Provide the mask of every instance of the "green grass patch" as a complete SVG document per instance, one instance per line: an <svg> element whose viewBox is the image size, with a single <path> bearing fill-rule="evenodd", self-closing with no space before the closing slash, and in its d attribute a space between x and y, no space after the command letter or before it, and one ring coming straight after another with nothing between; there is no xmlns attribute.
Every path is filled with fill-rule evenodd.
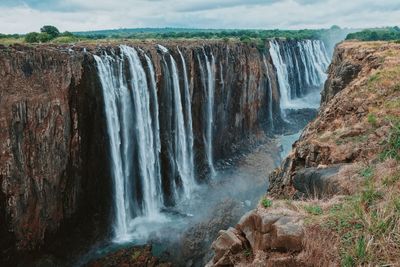
<svg viewBox="0 0 400 267"><path fill-rule="evenodd" d="M321 207L317 205L307 205L309 206L304 206L305 211L306 211L310 214L315 216L320 215L324 214L323 213L323 211Z"/></svg>
<svg viewBox="0 0 400 267"><path fill-rule="evenodd" d="M365 168L360 171L360 175L365 178L368 179L372 178L374 173L374 170L372 166L369 166Z"/></svg>
<svg viewBox="0 0 400 267"><path fill-rule="evenodd" d="M398 122L392 126L388 139L384 142L384 149L380 156L381 160L385 160L389 158L391 158L400 161L400 122Z"/></svg>
<svg viewBox="0 0 400 267"><path fill-rule="evenodd" d="M272 200L265 198L263 198L261 202L261 203L264 208L268 208L272 206L273 204Z"/></svg>
<svg viewBox="0 0 400 267"><path fill-rule="evenodd" d="M342 199L340 203L333 205L326 211L326 215L321 217L321 225L326 228L337 233L340 238L339 251L341 259L341 266L362 266L370 264L372 266L379 266L387 264L393 264L400 256L400 249L392 249L398 246L399 239L400 209L400 198L398 193L400 178L400 174L389 177L390 181L390 187L378 188L378 186L384 186L375 179L380 176L375 171L375 166L368 166L360 171L360 175L366 178L364 183L360 192ZM383 183L388 183L387 181L383 180Z"/></svg>
<svg viewBox="0 0 400 267"><path fill-rule="evenodd" d="M371 113L369 114L368 115L367 119L368 123L369 123L374 127L378 126L377 125L377 118L375 114Z"/></svg>

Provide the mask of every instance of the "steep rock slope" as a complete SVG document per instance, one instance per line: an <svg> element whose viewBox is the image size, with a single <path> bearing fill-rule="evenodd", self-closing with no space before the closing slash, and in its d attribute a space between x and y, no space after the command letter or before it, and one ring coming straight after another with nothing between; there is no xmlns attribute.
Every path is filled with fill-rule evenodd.
<svg viewBox="0 0 400 267"><path fill-rule="evenodd" d="M13 250L26 251L36 250L44 245L44 240L50 238L62 228L70 232L68 221L74 224L91 221L94 214L100 213L107 217L109 200L106 157L102 101L92 68L85 65L86 60L81 53L71 53L67 49L43 47L18 47L1 47L0 52L1 77L0 88L0 152L1 209L0 225L1 237L2 260L7 261Z"/></svg>
<svg viewBox="0 0 400 267"><path fill-rule="evenodd" d="M399 263L400 249L398 244L400 218L399 214L400 170L400 45L394 43L374 42L370 43L344 42L336 47L333 61L329 69L329 76L324 89L321 109L317 118L306 127L300 138L293 146L292 152L270 176L270 193L261 202L257 209L245 215L235 227L221 232L218 238L213 244L215 256L208 266L335 266L339 265L350 266L367 264L378 265L395 265Z"/></svg>
<svg viewBox="0 0 400 267"><path fill-rule="evenodd" d="M378 154L382 149L381 143L386 140L392 123L389 117L398 116L398 83L397 79L398 65L398 44L344 42L337 47L332 64L329 69L329 77L322 93L323 97L321 109L317 118L306 127L300 138L295 144L291 153L284 161L280 169L276 170L270 177L271 186L269 190L272 194L293 193L293 185L297 184L295 179L305 179L303 174L310 168L338 165L349 163L368 161ZM311 188L302 188L300 192L305 193ZM331 176L341 168L337 168L333 172L326 175ZM324 176L323 172L316 176Z"/></svg>

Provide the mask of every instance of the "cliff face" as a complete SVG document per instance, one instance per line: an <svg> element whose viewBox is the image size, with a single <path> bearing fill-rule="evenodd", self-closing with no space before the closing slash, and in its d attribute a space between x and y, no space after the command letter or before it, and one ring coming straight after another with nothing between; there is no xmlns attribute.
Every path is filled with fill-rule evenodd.
<svg viewBox="0 0 400 267"><path fill-rule="evenodd" d="M333 60L328 72L329 76L322 94L322 106L316 119L307 125L300 138L293 146L292 152L270 176L270 185L269 192L256 209L243 216L235 227L221 232L213 244L215 255L209 266L318 266L398 264L400 252L396 242L399 231L398 227L399 219L397 206L400 187L399 181L400 159L400 111L399 107L400 87L400 45L395 43L375 42L343 42L336 47ZM372 225L388 223L383 231L378 230ZM369 244L360 249L360 243ZM329 249L323 245L330 243Z"/></svg>
<svg viewBox="0 0 400 267"><path fill-rule="evenodd" d="M42 247L44 239L58 231L64 222L71 220L79 211L87 215L86 219L100 210L94 204L104 203L108 185L106 161L104 128L102 120L102 99L92 75L85 64L84 56L79 53L69 54L67 50L40 47L34 48L22 47L4 48L0 49L1 80L0 85L0 152L1 209L0 226L2 235L1 244L2 252L9 252L15 249L22 251L32 250ZM7 261L7 255L3 255L1 259ZM103 210L107 205L101 205Z"/></svg>
<svg viewBox="0 0 400 267"><path fill-rule="evenodd" d="M163 41L164 48L151 41L125 43L136 51L123 54L121 45L116 43L82 44L72 46L0 47L0 142L0 232L4 237L0 242L4 262L13 260L10 256L16 251L34 251L40 249L51 251L65 248L60 239L71 239L71 232L81 237L88 231L90 238L98 238L110 231L110 226L115 215L114 194L115 180L112 174L111 142L105 109L104 84L101 78L97 59L110 59L110 76L115 84L113 94L120 96L122 90L130 89L126 95L132 97L135 82L151 85L152 71L150 65L154 67L156 94L150 96L149 123L153 133L159 131L160 147L155 150L155 155L160 157L160 168L165 206L174 205L172 186L182 186L178 173L182 168L177 162L182 159L179 139L183 136L177 133L181 126L176 113L182 108L186 136L188 125L187 102L177 100L188 97L193 121L193 138L194 164L197 177L203 180L210 172L210 154L215 162L225 159L246 145L258 140L259 135L280 131L284 126L281 116L277 69L269 52L270 42L261 48L251 44L215 41ZM315 68L312 62L290 53L303 53L307 44L316 47L317 43L305 43L302 51L296 43L280 40L277 52L284 61L292 62L288 83L311 85L310 81L302 80L296 71L308 71L306 65ZM128 143L129 152L124 166L133 166L129 175L133 176L146 173L139 168L140 163L139 156L140 136L134 131L139 128L134 120L123 121L125 111L119 107L116 116L123 126L130 125L121 141ZM138 199L143 199L142 182L136 177L128 177L135 186L132 194ZM135 66L128 64L127 56L133 56L136 52L139 58ZM143 70L144 76L139 79L131 73ZM300 91L293 94L294 98L306 92ZM159 129L154 124L156 118L159 122ZM142 152L151 153L147 146ZM117 106L124 99L118 97ZM189 95L184 91L187 83ZM143 97L150 92L145 92L138 96ZM133 112L133 116L136 120L139 115ZM154 118L157 108L159 116ZM123 83L127 88L119 87Z"/></svg>
<svg viewBox="0 0 400 267"><path fill-rule="evenodd" d="M95 221L97 227L89 231L110 230L102 226L109 224L112 204L112 182L109 169L108 137L106 128L103 99L97 68L92 55L120 49L116 44L97 46L87 45L84 52L83 46L67 47L37 46L33 48L20 46L0 48L0 141L0 179L1 183L0 198L0 231L2 235L1 246L5 262L13 251L32 251L52 242L61 235L70 233L73 228ZM274 110L280 109L275 99L279 98L274 75L266 77L266 67L273 74L273 68L270 62L265 62L257 48L237 43L229 45L218 42L211 42L205 45L190 42L181 48L187 64L192 102L194 140L195 144L197 167L200 174L205 171L204 138L203 134L205 97L203 87L204 79L198 58L204 52L215 57L215 102L214 106L215 118L213 131L215 160L225 158L238 149L234 145L267 128L268 120L267 111L268 77L272 81ZM158 88L162 88L165 81L161 64L161 55L157 52L155 43L133 43L132 45L148 52L154 63ZM170 106L161 99L170 93L159 90L160 114L171 114ZM177 43L166 43L175 59L179 58ZM182 89L184 86L183 75L179 75ZM182 62L177 60L178 68L182 72ZM166 153L160 157L170 156Z"/></svg>

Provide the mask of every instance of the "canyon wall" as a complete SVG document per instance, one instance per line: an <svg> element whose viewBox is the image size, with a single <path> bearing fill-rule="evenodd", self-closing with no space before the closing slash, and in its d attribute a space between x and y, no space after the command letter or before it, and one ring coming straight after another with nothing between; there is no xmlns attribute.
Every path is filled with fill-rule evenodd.
<svg viewBox="0 0 400 267"><path fill-rule="evenodd" d="M391 196L398 196L398 177L399 169L399 146L388 140L399 140L398 124L400 116L399 103L399 80L400 44L386 42L357 42L347 41L337 45L322 94L321 107L316 118L306 126L299 139L295 142L289 155L269 177L270 185L268 192L256 209L244 215L235 227L221 231L212 246L216 256L206 266L336 266L343 265L347 257L352 259L352 265L398 264L398 249L382 249L391 246L391 236L396 236L398 232L398 225L381 234L369 226L369 222L385 212L393 213ZM368 246L363 253L370 256L360 259L352 251L358 239L354 236L358 229L362 229L360 235L368 241ZM383 197L372 200L362 200L372 189ZM352 236L354 243L348 241L345 236ZM387 256L381 251L391 251ZM353 210L342 208L351 206ZM392 178L392 183L386 183ZM327 248L324 244L331 244ZM374 242L380 239L384 241Z"/></svg>
<svg viewBox="0 0 400 267"><path fill-rule="evenodd" d="M109 173L109 150L101 86L92 53L102 53L113 49L118 50L118 46L106 45L99 47L80 47L26 46L1 47L0 52L1 77L0 88L1 153L0 168L1 191L0 195L1 221L0 227L2 235L1 246L5 259L13 250L30 251L43 247L45 239L52 240L60 229L68 233L71 226L75 226L94 216L97 220L109 223L112 204L112 180ZM239 143L244 137L262 130L267 120L266 97L268 93L263 61L257 48L239 44L227 45L218 42L205 45L204 49L216 55L215 111L220 115L215 117L214 144L216 160L228 156L234 148L232 144ZM203 98L198 64L194 57L204 46L197 43L187 43L182 51L188 64L192 100L197 160L204 161L201 124L204 117L202 113ZM156 52L155 44L133 44L147 51L153 57L158 85L163 83L160 55ZM177 59L176 44L170 43L171 51ZM168 107L160 103L160 113L167 112ZM279 97L275 86L274 99ZM182 63L178 61L180 72ZM273 68L269 62L271 73Z"/></svg>
<svg viewBox="0 0 400 267"><path fill-rule="evenodd" d="M0 150L1 214L0 221L2 260L6 261L13 250L30 251L42 247L44 240L64 226L64 222L74 219L74 215L81 214L80 220L90 220L94 214L101 213L106 214L109 182L107 174L107 158L103 120L103 102L93 75L94 69L88 66L82 53L69 53L67 49L40 47L33 48L17 46L15 47L1 47L0 52L1 77L0 88L0 135L1 145Z"/></svg>
<svg viewBox="0 0 400 267"><path fill-rule="evenodd" d="M0 232L4 238L0 242L3 262L10 262L15 251L53 250L64 247L60 238L71 239L71 233L84 236L84 232L93 233L92 238L100 238L112 230L110 226L115 220L115 180L113 176L112 139L105 109L105 84L99 71L99 61L110 60L112 77L117 77L121 81L111 80L116 85L126 84L130 89L134 88L136 80L133 72L144 75L139 82L151 86L154 73L156 95L150 95L149 105L150 118L158 110L160 149L155 151L155 156L160 158L160 171L165 195L163 205L168 206L175 204L165 184L181 183L176 175L177 163L178 139L183 137L175 132L179 129L177 113L181 107L186 130L189 114L192 119L194 172L199 183L210 178L210 153L214 162L225 159L266 133L278 132L284 123L281 117L280 99L281 91L276 65L269 52L270 42L263 47L237 42L207 41L163 41L163 48L150 41L124 43L135 50L121 55L122 46L113 43L79 44L72 46L39 45L32 47L22 46L0 47L0 141ZM128 57L137 55L139 69L134 70ZM283 57L290 57L290 43L278 53ZM121 101L121 87L115 92L117 104ZM115 62L123 65L118 77L113 75L118 66ZM142 198L143 193L138 185L135 189L138 198ZM188 105L183 99L190 99L191 114L187 113ZM135 151L129 161L135 161L140 155ZM298 51L298 45L292 41L293 51ZM137 147L141 143L136 141L129 146ZM128 131L138 131L137 125ZM280 79L294 80L288 76ZM280 46L286 42L280 39ZM136 134L132 140L141 137ZM187 85L189 94L184 91ZM178 97L183 100L177 104ZM155 127L153 118L151 128Z"/></svg>

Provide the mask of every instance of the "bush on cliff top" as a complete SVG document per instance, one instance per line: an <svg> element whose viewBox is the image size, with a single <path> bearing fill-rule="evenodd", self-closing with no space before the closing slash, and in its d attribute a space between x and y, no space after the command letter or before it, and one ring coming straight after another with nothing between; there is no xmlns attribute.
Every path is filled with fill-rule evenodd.
<svg viewBox="0 0 400 267"><path fill-rule="evenodd" d="M362 41L380 41L399 40L400 38L400 28L396 26L394 27L390 27L378 29L370 29L357 32L348 34L346 38L346 40L350 40L354 39Z"/></svg>
<svg viewBox="0 0 400 267"><path fill-rule="evenodd" d="M71 33L67 31L63 33L60 33L58 29L56 27L49 25L45 25L47 26L43 26L40 30L40 33L36 32L32 32L25 35L25 42L30 43L45 43L51 41L53 41L57 43L69 43L79 41L79 39Z"/></svg>

